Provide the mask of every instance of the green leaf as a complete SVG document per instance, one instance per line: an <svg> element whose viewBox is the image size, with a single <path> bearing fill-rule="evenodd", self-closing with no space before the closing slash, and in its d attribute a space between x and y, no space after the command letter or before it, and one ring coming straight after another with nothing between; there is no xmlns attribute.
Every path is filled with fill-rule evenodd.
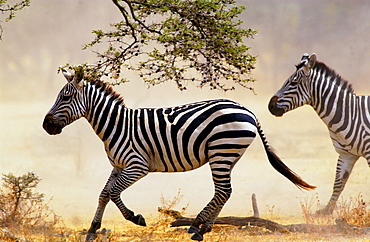
<svg viewBox="0 0 370 242"><path fill-rule="evenodd" d="M234 0L146 0L134 1L123 0L121 1L113 1L122 14L123 20L118 23L111 24L112 30L108 31L94 30L95 38L91 43L84 46L84 48L94 47L98 44L108 43L106 51L98 53L98 63L91 70L98 76L110 75L112 71L120 76L129 71L137 71L146 83L153 85L167 81L174 81L181 91L186 83L194 83L201 87L208 86L212 89L233 90L235 82L245 88L247 82L254 81L250 76L256 61L256 56L252 56L248 52L250 48L243 43L246 39L254 37L258 31L242 27L243 22L238 19L239 15L245 11L245 7L236 5Z"/></svg>

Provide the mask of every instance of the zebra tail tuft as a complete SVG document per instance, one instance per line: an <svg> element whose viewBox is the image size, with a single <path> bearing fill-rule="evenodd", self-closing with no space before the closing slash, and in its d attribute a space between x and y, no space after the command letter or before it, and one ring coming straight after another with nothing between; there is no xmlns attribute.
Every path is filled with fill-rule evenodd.
<svg viewBox="0 0 370 242"><path fill-rule="evenodd" d="M273 149L269 144L257 119L257 127L259 135L263 143L269 161L272 166L280 173L293 183L299 188L301 188L305 190L311 190L316 188L316 186L314 186L310 185L306 182L299 176L282 162L282 160L278 157Z"/></svg>

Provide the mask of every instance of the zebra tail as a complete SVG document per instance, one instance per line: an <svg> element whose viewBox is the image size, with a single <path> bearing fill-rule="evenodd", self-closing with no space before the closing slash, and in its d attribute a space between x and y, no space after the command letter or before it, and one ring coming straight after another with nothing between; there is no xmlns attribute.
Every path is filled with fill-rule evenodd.
<svg viewBox="0 0 370 242"><path fill-rule="evenodd" d="M273 149L269 144L257 119L257 127L259 135L262 141L267 155L270 163L275 169L298 187L307 190L311 190L316 188L316 186L314 186L310 185L301 178L297 174L284 164L280 158L276 155L274 150Z"/></svg>

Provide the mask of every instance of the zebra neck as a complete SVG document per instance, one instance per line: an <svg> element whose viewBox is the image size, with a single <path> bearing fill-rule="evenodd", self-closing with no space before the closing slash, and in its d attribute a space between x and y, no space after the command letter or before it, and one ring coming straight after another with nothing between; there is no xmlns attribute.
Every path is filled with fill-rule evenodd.
<svg viewBox="0 0 370 242"><path fill-rule="evenodd" d="M340 123L343 119L343 113L345 112L349 114L349 115L356 110L357 97L349 85L347 81L342 80L340 76L336 75L332 76L328 75L324 72L314 71L311 77L311 105L320 117L328 127L330 129L334 125Z"/></svg>
<svg viewBox="0 0 370 242"><path fill-rule="evenodd" d="M102 141L106 141L110 137L117 131L117 126L122 127L128 126L128 119L127 119L129 110L125 106L120 99L92 85L86 93L88 106L88 110L86 114L86 118L96 133Z"/></svg>

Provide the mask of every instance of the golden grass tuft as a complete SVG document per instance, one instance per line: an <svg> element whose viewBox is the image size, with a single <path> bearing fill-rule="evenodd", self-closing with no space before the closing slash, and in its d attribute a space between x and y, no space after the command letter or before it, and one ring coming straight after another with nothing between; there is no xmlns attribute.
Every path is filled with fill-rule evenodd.
<svg viewBox="0 0 370 242"><path fill-rule="evenodd" d="M317 215L316 212L319 209L320 205L320 201L318 197L318 196L317 192L315 195L310 197L311 198L306 198L302 201L301 202L302 213L306 224L319 225L330 225L335 224L335 217L332 215L324 215L326 216L321 215Z"/></svg>
<svg viewBox="0 0 370 242"><path fill-rule="evenodd" d="M345 219L350 225L358 227L370 227L370 203L369 201L365 201L361 193L356 197L355 198L351 197L349 200L345 200L341 199L338 204L336 211L339 217Z"/></svg>
<svg viewBox="0 0 370 242"><path fill-rule="evenodd" d="M361 194L356 197L351 197L347 200L343 198L339 200L333 214L331 215L318 215L316 212L320 206L320 201L316 193L316 195L306 199L301 203L302 211L305 221L307 225L317 225L317 227L310 226L312 232L322 232L335 234L358 235L367 237L370 231L370 210L369 201L364 200Z"/></svg>

